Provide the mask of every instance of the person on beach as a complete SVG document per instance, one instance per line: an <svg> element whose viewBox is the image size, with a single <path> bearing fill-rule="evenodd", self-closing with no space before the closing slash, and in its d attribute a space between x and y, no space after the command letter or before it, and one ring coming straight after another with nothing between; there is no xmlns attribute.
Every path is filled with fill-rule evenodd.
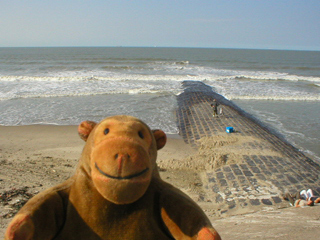
<svg viewBox="0 0 320 240"><path fill-rule="evenodd" d="M215 100L217 99L214 99L212 104L211 105L212 109L213 107L213 116L216 117L218 116L218 107L219 105L217 101Z"/></svg>
<svg viewBox="0 0 320 240"><path fill-rule="evenodd" d="M314 205L314 202L310 200L311 201L308 201L304 199L300 198L300 192L298 192L298 195L294 194L286 193L283 197L284 199L289 201L291 206L297 207L312 206Z"/></svg>
<svg viewBox="0 0 320 240"><path fill-rule="evenodd" d="M297 207L310 206L314 206L315 203L320 203L320 197L318 196L314 196L313 191L310 189L306 190L299 191L293 194L287 193L283 196L284 199L289 201L291 205Z"/></svg>
<svg viewBox="0 0 320 240"><path fill-rule="evenodd" d="M304 197L307 197L307 200L310 200L314 202L315 203L320 203L320 196L315 196L312 189L308 189L307 191L304 190L299 193L304 195Z"/></svg>
<svg viewBox="0 0 320 240"><path fill-rule="evenodd" d="M314 203L320 203L320 198L319 196L315 196L312 189L308 189L306 192L306 190L302 190L300 193L300 195L302 198L303 199L308 201L312 200L310 201L314 201Z"/></svg>

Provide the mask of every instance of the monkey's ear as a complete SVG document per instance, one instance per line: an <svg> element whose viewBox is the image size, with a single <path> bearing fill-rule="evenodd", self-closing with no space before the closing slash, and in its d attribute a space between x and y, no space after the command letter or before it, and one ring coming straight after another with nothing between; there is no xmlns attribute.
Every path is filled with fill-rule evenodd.
<svg viewBox="0 0 320 240"><path fill-rule="evenodd" d="M155 129L157 130L152 130L153 133L156 141L157 149L158 150L164 147L166 143L167 139L166 134L161 130L159 129Z"/></svg>
<svg viewBox="0 0 320 240"><path fill-rule="evenodd" d="M82 140L87 141L88 138L90 134L93 129L97 124L96 122L90 121L83 121L78 127L78 133L81 139L84 139Z"/></svg>

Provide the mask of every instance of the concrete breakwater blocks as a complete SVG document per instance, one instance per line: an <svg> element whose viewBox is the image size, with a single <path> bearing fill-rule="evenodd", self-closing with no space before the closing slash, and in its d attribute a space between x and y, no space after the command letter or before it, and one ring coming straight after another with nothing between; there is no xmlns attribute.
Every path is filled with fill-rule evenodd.
<svg viewBox="0 0 320 240"><path fill-rule="evenodd" d="M289 203L281 198L281 194L287 192L293 193L303 189L313 189L318 195L320 191L320 166L284 140L278 135L228 100L213 91L211 87L197 81L185 81L182 83L184 91L177 96L178 106L176 114L179 133L187 144L200 150L202 158L207 158L203 163L203 171L198 172L202 181L201 185L204 195L200 196L204 205L214 209L214 214L219 216L256 211L266 207L273 208L289 207ZM214 98L223 109L223 115L214 118L211 104ZM226 133L226 127L231 126L236 130L232 134ZM200 158L192 161L200 161Z"/></svg>

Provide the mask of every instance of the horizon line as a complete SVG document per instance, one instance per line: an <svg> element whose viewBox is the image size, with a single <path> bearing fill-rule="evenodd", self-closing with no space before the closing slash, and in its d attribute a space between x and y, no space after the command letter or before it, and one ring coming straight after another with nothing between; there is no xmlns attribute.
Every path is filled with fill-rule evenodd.
<svg viewBox="0 0 320 240"><path fill-rule="evenodd" d="M0 46L0 48L179 48L208 49L224 49L245 50L265 50L286 51L320 51L320 49L313 49L283 48L258 48L238 47L196 47L192 46L188 47L184 46L120 46L122 45L114 46L88 46L84 45L78 46L73 46L69 45L71 46Z"/></svg>

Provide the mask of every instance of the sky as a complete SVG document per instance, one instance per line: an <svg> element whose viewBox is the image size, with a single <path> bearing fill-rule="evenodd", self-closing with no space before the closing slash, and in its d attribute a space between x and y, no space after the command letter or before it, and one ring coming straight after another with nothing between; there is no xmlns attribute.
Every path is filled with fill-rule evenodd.
<svg viewBox="0 0 320 240"><path fill-rule="evenodd" d="M122 46L175 47L241 48L268 49L312 50L320 50L320 0L314 0L49 0L0 0L0 47L91 46Z"/></svg>

